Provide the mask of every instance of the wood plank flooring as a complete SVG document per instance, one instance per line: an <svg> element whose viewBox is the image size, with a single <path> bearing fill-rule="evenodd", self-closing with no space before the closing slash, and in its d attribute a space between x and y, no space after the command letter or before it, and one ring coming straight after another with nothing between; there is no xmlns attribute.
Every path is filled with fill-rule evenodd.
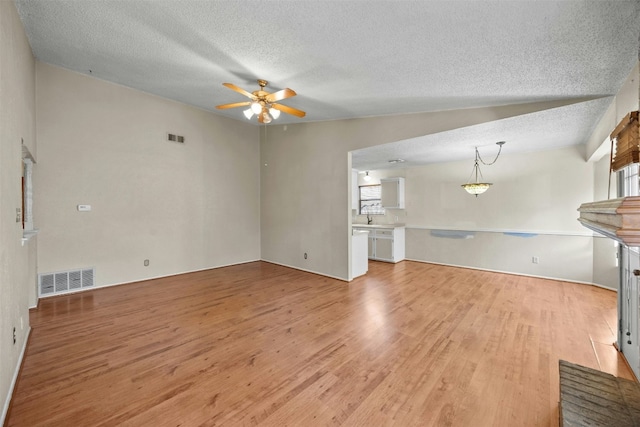
<svg viewBox="0 0 640 427"><path fill-rule="evenodd" d="M46 299L31 316L32 332L6 424L12 426L70 425L75 426L332 426L558 426L559 358L628 378L634 378L615 349L616 293L584 285L405 261L397 264L370 262L369 274L348 283L263 262L257 262Z"/></svg>

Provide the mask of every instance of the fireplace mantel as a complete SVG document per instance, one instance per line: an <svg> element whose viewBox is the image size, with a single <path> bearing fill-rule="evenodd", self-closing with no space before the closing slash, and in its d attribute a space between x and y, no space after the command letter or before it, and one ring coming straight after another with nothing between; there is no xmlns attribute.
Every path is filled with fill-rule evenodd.
<svg viewBox="0 0 640 427"><path fill-rule="evenodd" d="M634 196L586 203L583 203L578 210L580 213L578 220L584 226L596 232L620 242L628 246L640 246L640 196Z"/></svg>

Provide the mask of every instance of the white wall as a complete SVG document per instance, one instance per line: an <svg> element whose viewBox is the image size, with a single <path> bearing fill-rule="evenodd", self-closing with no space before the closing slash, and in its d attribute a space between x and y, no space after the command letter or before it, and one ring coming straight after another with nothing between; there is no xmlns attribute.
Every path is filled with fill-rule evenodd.
<svg viewBox="0 0 640 427"><path fill-rule="evenodd" d="M0 396L3 407L0 423L3 421L9 400L13 380L18 371L21 353L26 343L29 328L28 307L34 304L36 237L23 246L21 242L22 234L21 221L16 223L16 209L22 206L21 185L21 162L21 139L35 157L36 155L35 108L35 71L34 60L13 1L0 1ZM13 331L16 327L16 343L13 345Z"/></svg>
<svg viewBox="0 0 640 427"><path fill-rule="evenodd" d="M37 131L39 143L38 166L35 175L35 203L40 231L38 251L39 274L95 266L97 287L260 259L260 238L259 127L221 117L208 112L46 64L37 62ZM182 144L166 141L167 132L185 136L186 142ZM90 204L91 212L78 212L77 204ZM151 260L148 268L143 265L144 259Z"/></svg>

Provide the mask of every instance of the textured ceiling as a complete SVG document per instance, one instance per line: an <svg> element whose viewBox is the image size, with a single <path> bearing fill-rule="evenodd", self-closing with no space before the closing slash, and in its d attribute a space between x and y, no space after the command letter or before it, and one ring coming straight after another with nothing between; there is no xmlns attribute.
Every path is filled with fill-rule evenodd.
<svg viewBox="0 0 640 427"><path fill-rule="evenodd" d="M497 153L496 141L507 141L503 148L502 154L549 150L584 143L589 136L593 126L592 117L596 117L604 111L612 101L612 96L589 101L577 103L569 106L542 111L448 131L355 151L352 154L352 163L360 170L369 170L401 168L460 159L468 159L473 164L474 148L479 147L480 155L486 154L488 158ZM404 159L403 163L389 163L394 159Z"/></svg>
<svg viewBox="0 0 640 427"><path fill-rule="evenodd" d="M257 77L269 80L272 91L290 87L299 95L282 103L308 112L304 120L284 114L273 124L283 124L511 104L615 94L638 59L640 26L639 1L257 1L15 0L34 53L39 60L192 105L243 121L242 109L216 110L215 105L243 101L243 96L222 86L223 81L254 91ZM554 114L540 113L448 133L444 135L377 148L366 157L354 156L354 165L370 169L385 158L402 157L440 161L472 156L472 146L520 137L523 149L543 149L583 143L612 98L556 109ZM514 141L512 151L520 144Z"/></svg>

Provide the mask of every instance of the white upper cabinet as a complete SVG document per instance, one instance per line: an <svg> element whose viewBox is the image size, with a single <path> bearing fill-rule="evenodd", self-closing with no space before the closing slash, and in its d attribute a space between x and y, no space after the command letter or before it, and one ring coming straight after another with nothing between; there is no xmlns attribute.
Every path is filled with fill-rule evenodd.
<svg viewBox="0 0 640 427"><path fill-rule="evenodd" d="M392 178L381 179L381 196L382 206L385 208L392 208L405 209L405 203L404 190L405 186L403 177L396 177Z"/></svg>

